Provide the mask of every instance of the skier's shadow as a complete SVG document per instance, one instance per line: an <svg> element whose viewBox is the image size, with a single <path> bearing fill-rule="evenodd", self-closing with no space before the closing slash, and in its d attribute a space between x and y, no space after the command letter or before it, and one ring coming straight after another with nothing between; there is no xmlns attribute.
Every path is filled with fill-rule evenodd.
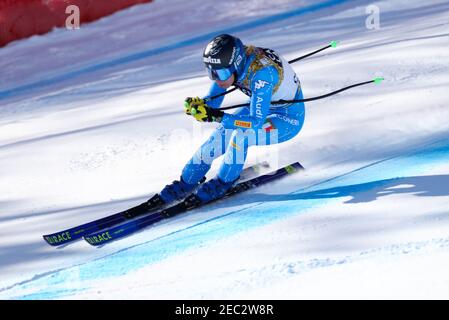
<svg viewBox="0 0 449 320"><path fill-rule="evenodd" d="M233 205L272 201L306 200L315 199L326 199L348 197L352 197L343 203L361 203L372 202L383 196L395 194L411 194L422 197L449 196L449 175L433 175L431 176L423 176L405 177L374 181L365 183L341 186L336 187L290 194L272 195L259 193L239 197L232 202Z"/></svg>

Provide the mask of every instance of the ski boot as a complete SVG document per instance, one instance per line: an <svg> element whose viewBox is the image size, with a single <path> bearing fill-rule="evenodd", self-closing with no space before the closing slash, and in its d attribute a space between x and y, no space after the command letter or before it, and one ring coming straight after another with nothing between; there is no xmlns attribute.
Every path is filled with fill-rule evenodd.
<svg viewBox="0 0 449 320"><path fill-rule="evenodd" d="M197 198L201 200L204 203L206 203L222 197L232 188L239 179L237 179L231 182L226 182L222 181L219 177L215 177L217 178L212 179L201 185L198 189L195 194Z"/></svg>
<svg viewBox="0 0 449 320"><path fill-rule="evenodd" d="M183 200L187 196L193 192L201 183L205 181L205 178L201 179L198 183L191 184L184 182L181 175L179 182L177 179L170 184L165 186L163 190L159 193L159 197L166 203Z"/></svg>

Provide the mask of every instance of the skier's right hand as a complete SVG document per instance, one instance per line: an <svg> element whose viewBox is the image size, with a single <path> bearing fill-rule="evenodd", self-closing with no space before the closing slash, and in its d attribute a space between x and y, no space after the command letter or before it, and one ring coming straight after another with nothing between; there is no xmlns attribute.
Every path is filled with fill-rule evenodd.
<svg viewBox="0 0 449 320"><path fill-rule="evenodd" d="M199 97L188 97L187 99L186 97L184 104L185 112L187 115L191 115L192 114L191 112L192 108L197 108L201 106L207 106L205 100Z"/></svg>

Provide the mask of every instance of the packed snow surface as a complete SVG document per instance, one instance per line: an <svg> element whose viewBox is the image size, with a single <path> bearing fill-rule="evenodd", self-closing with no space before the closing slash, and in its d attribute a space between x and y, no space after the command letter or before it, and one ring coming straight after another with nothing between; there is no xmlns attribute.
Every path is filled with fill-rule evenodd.
<svg viewBox="0 0 449 320"><path fill-rule="evenodd" d="M208 2L171 0L139 5L71 31L62 29L11 44L0 50L0 299L314 299L449 299L449 291L449 67L449 3L445 1L255 1ZM200 124L183 114L184 97L206 95L210 84L202 65L201 54L206 43L216 34L225 32L239 36L245 43L275 49L290 60L338 40L340 45L294 64L306 98L381 76L386 80L379 85L365 85L323 100L306 103L306 119L302 131L292 140L278 146L251 148L248 165L267 160L273 169L298 160L307 170L229 199L159 223L132 236L95 249L82 240L60 248L50 247L41 237L137 205L179 176L184 164L217 124ZM247 101L242 93L231 93L225 100L225 106ZM379 28L368 28L373 8L380 13ZM212 178L219 164L217 160L208 176Z"/></svg>

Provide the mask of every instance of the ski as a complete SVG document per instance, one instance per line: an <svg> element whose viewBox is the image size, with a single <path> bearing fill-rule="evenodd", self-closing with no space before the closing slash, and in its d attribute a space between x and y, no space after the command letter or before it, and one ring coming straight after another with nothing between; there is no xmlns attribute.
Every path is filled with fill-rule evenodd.
<svg viewBox="0 0 449 320"><path fill-rule="evenodd" d="M43 235L44 240L51 246L60 246L74 241L83 237L84 235L116 225L139 216L143 214L161 209L163 207L164 203L157 194L150 199L150 200L128 209L87 223L48 235Z"/></svg>
<svg viewBox="0 0 449 320"><path fill-rule="evenodd" d="M204 205L193 193L183 201L174 205L155 212L138 217L134 219L109 228L94 232L88 235L84 235L83 237L91 246L100 246L117 239L122 238L162 220L169 218ZM265 175L258 176L254 178L237 184L231 190L227 192L225 196L214 201L217 201L248 190L278 179L287 175L304 169L302 165L298 162L291 164Z"/></svg>
<svg viewBox="0 0 449 320"><path fill-rule="evenodd" d="M106 228L108 228L139 216L159 210L170 204L165 204L160 198L157 193L149 200L138 205L120 212L83 224L61 231L51 234L43 235L44 240L51 246L59 246L67 244L82 238L84 236ZM242 173L242 177L254 175L264 168L268 168L270 166L266 161L246 168Z"/></svg>

